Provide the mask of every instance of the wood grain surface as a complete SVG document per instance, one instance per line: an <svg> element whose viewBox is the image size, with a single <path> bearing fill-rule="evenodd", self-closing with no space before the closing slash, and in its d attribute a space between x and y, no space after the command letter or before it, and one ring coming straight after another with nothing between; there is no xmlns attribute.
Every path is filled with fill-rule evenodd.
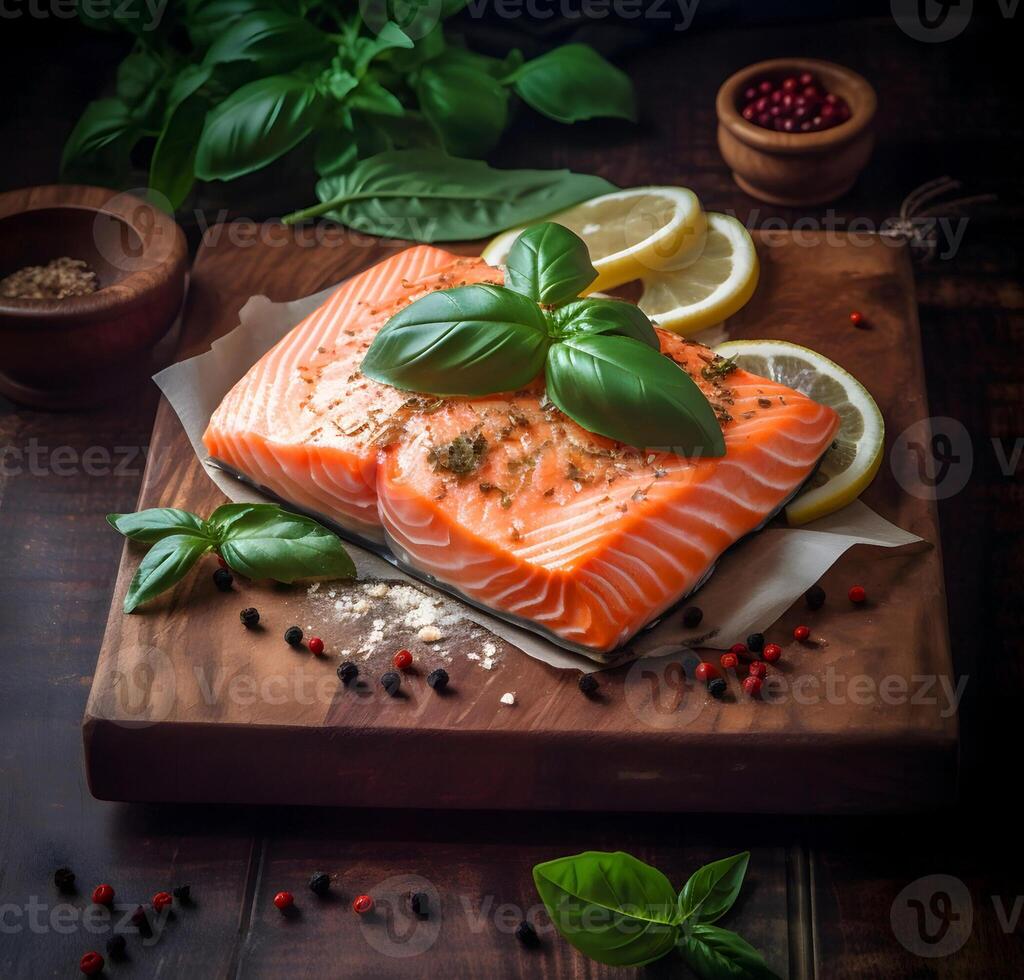
<svg viewBox="0 0 1024 980"><path fill-rule="evenodd" d="M636 80L642 107L639 127L598 122L567 127L524 116L498 152L502 165L561 166L603 174L621 185L674 182L696 187L708 208L732 210L752 227L890 220L911 188L946 172L964 180L964 193L996 192L999 206L970 209L961 244L916 271L930 412L962 424L974 458L964 489L939 501L952 648L958 678L968 678L961 711L961 787L957 807L928 815L824 818L409 811L113 804L93 800L84 782L80 726L122 547L102 515L134 508L158 399L146 377L124 376L111 407L58 416L0 405L0 644L5 663L0 673L0 906L0 976L73 977L83 951L103 948L110 923L90 932L79 919L55 929L49 915L59 906L83 916L92 884L109 880L127 907L167 885L189 881L198 901L148 946L130 935L130 959L106 972L121 977L298 977L479 976L478 962L495 978L635 976L597 967L551 936L528 958L490 914L479 919L473 899L493 895L490 909L533 902L530 862L592 848L628 850L664 869L676 884L700 863L750 846L754 884L725 925L747 935L781 976L832 978L998 978L1024 975L1020 920L1002 917L1024 891L1014 806L1021 706L1024 554L1021 468L1012 453L1024 430L1024 312L1020 251L1024 141L1014 124L1020 17L1005 21L994 5L977 3L968 29L948 43L921 43L899 30L882 2L871 19L848 4L848 19L732 27L700 5L691 31L672 33L619 59ZM713 101L719 83L733 71L760 58L795 54L830 58L860 70L879 91L878 144L856 187L832 209L801 212L758 205L736 189L715 147ZM114 34L83 31L74 21L23 19L5 23L4 36L20 38L0 64L13 96L0 120L3 189L55 180L60 146L87 100L98 96L128 41ZM342 902L327 909L314 904L303 883L318 867L339 876L339 896L427 868L447 911L432 952L399 960L373 947ZM905 887L941 873L962 882L974 920L968 939L946 956L921 955L893 933L890 910ZM52 870L67 862L78 872L83 889L65 901L51 887ZM304 912L296 921L280 918L268 900L279 887L293 889ZM684 972L671 959L641 974L665 978ZM294 287L274 299L307 292L317 285L300 270ZM747 759L755 767L766 741L750 739ZM601 41L603 25L588 24L582 35ZM28 917L33 901L46 909L33 927ZM462 895L469 895L472 923L464 918ZM307 202L289 188L289 207Z"/></svg>
<svg viewBox="0 0 1024 980"><path fill-rule="evenodd" d="M922 808L950 800L954 783L956 740L955 704L915 695L953 689L934 503L905 492L886 467L866 498L879 512L932 545L895 551L860 546L842 557L823 579L832 601L812 616L800 600L767 635L786 647L779 671L790 686L771 701L746 698L735 674L726 699L713 700L692 676L692 652L602 671L600 697L584 698L576 688L577 672L552 669L470 623L445 628L443 661L387 598L367 599L366 583L326 583L311 597L302 590L239 583L230 597L218 592L211 580L214 558L165 596L127 617L120 607L144 549L127 544L85 721L87 770L93 792L104 799L523 809L850 812ZM912 275L907 252L878 236L761 234L762 276L754 299L727 327L730 336L783 338L821 350L866 380L895 433L927 417ZM342 231L315 246L273 225L212 227L193 265L196 301L185 318L187 348L199 349L230 329L251 293L285 294L310 276L310 293L336 281L339 266L350 272L380 260L382 246ZM206 515L225 500L205 474L174 414L162 410L157 419L138 507L175 507ZM405 646L417 657L398 698L390 698L378 684L394 652ZM319 658L288 648L281 635L293 622L324 639L329 649ZM357 620L334 621L327 591L369 607ZM443 697L429 690L424 676L437 665L448 668L453 684ZM363 671L359 682L346 688L334 675L341 659L356 659ZM374 779L398 750L408 771L401 781ZM863 583L873 597L866 608L854 608L844 596L852 583ZM743 762L751 736L769 742L753 772ZM237 612L249 604L261 609L261 629L245 631ZM868 329L853 328L846 313L852 307L873 311ZM792 628L810 621L816 643L793 643ZM586 766L596 744L610 763L597 769ZM495 649L493 669L481 668L487 642ZM172 763L182 755L196 759L185 774ZM500 703L504 692L516 692L515 706Z"/></svg>

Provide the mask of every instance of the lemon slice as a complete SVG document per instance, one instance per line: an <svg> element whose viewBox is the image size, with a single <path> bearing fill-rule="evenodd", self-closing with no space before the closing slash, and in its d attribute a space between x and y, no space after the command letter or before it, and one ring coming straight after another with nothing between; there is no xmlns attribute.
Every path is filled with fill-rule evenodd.
<svg viewBox="0 0 1024 980"><path fill-rule="evenodd" d="M631 188L592 199L547 219L563 225L578 234L587 245L598 277L587 291L608 290L664 269L679 270L699 259L704 246L706 220L698 198L692 191L686 188L664 186ZM491 265L503 265L514 242L523 229L517 228L500 234L487 245L481 257Z"/></svg>
<svg viewBox="0 0 1024 980"><path fill-rule="evenodd" d="M736 312L749 300L755 289L759 278L759 262L753 241L742 223L729 215L708 212L706 241L700 257L687 267L657 272L643 277L644 290L637 304L658 326L686 335L719 323Z"/></svg>
<svg viewBox="0 0 1024 980"><path fill-rule="evenodd" d="M882 416L873 398L860 382L837 364L813 350L783 341L736 340L723 343L715 351L725 357L733 357L742 369L791 387L818 402L830 406L840 415L840 426L834 442L806 487L786 508L786 517L790 525L802 525L840 509L857 498L874 478L884 455L884 424Z"/></svg>

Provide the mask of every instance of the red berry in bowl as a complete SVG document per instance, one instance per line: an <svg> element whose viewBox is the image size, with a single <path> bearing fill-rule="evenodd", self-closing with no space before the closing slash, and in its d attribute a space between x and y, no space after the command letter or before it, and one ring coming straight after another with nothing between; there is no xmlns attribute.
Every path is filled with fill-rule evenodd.
<svg viewBox="0 0 1024 980"><path fill-rule="evenodd" d="M746 121L754 121L757 115L755 107L753 105L749 105L744 107L741 114Z"/></svg>
<svg viewBox="0 0 1024 980"><path fill-rule="evenodd" d="M758 91L755 86L751 86L744 90L744 98L749 102L757 97Z"/></svg>
<svg viewBox="0 0 1024 980"><path fill-rule="evenodd" d="M803 72L798 76L798 81L801 86L807 86L813 84L814 80L814 76L809 72Z"/></svg>
<svg viewBox="0 0 1024 980"><path fill-rule="evenodd" d="M781 87L784 92L792 92L796 90L798 86L798 80L794 77L788 77L783 80Z"/></svg>
<svg viewBox="0 0 1024 980"><path fill-rule="evenodd" d="M758 86L758 90L763 94L768 94L772 92L773 86L771 82L767 80L761 81Z"/></svg>

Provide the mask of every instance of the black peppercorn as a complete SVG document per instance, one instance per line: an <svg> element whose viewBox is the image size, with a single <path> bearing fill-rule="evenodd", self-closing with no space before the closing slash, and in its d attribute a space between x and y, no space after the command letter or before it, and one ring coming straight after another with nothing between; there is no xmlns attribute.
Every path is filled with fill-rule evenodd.
<svg viewBox="0 0 1024 980"><path fill-rule="evenodd" d="M233 576L229 570L222 568L218 568L213 574L213 579L214 583L219 590L223 592L227 592L231 591L233 583Z"/></svg>
<svg viewBox="0 0 1024 980"><path fill-rule="evenodd" d="M429 673L426 679L429 686L436 691L443 691L447 686L450 679L446 670L442 668L437 668Z"/></svg>
<svg viewBox="0 0 1024 980"><path fill-rule="evenodd" d="M246 628L253 629L260 623L260 614L256 608L250 607L243 609L240 613L240 621Z"/></svg>
<svg viewBox="0 0 1024 980"><path fill-rule="evenodd" d="M758 654L763 650L765 643L765 636L761 633L751 633L746 640L746 646L750 652Z"/></svg>
<svg viewBox="0 0 1024 980"><path fill-rule="evenodd" d="M340 680L346 685L350 684L359 674L359 669L357 665L351 662L346 661L339 665L336 672Z"/></svg>
<svg viewBox="0 0 1024 980"><path fill-rule="evenodd" d="M598 690L599 684L592 674L582 674L578 680L578 689L586 696L591 696Z"/></svg>
<svg viewBox="0 0 1024 980"><path fill-rule="evenodd" d="M318 896L323 896L327 895L330 889L331 882L328 874L321 871L318 871L313 873L309 880L309 887L312 892Z"/></svg>
<svg viewBox="0 0 1024 980"><path fill-rule="evenodd" d="M62 867L55 871L54 876L54 882L59 891L66 894L74 891L76 877L74 872L70 868Z"/></svg>
<svg viewBox="0 0 1024 980"><path fill-rule="evenodd" d="M284 632L284 638L287 643L292 646L298 646L302 643L303 637L303 632L299 626L291 626Z"/></svg>
<svg viewBox="0 0 1024 980"><path fill-rule="evenodd" d="M805 600L808 607L813 610L819 610L823 605L826 598L826 594L823 588L818 585L813 585L805 594Z"/></svg>
<svg viewBox="0 0 1024 980"><path fill-rule="evenodd" d="M118 959L125 955L126 947L126 940L124 935L120 934L115 934L108 939L106 943L106 950L109 956L115 959Z"/></svg>
<svg viewBox="0 0 1024 980"><path fill-rule="evenodd" d="M183 904L187 904L191 902L191 896L190 885L186 885L178 886L172 889L173 897Z"/></svg>
<svg viewBox="0 0 1024 980"><path fill-rule="evenodd" d="M524 945L529 946L537 946L539 943L539 938L533 926L528 921L524 920L516 927L514 934L517 940Z"/></svg>
<svg viewBox="0 0 1024 980"><path fill-rule="evenodd" d="M707 689L711 696L717 699L722 698L726 692L727 686L726 681L719 676L708 681L707 685Z"/></svg>
<svg viewBox="0 0 1024 980"><path fill-rule="evenodd" d="M703 618L703 610L696 606L689 606L683 609L682 620L683 626L688 629L696 628L701 622Z"/></svg>
<svg viewBox="0 0 1024 980"><path fill-rule="evenodd" d="M401 683L401 678L398 672L390 671L382 675L380 682L389 695L393 697L397 695L400 689Z"/></svg>
<svg viewBox="0 0 1024 980"><path fill-rule="evenodd" d="M410 900L410 904L413 912L420 918L427 918L429 915L429 898L427 894L422 892L411 893Z"/></svg>

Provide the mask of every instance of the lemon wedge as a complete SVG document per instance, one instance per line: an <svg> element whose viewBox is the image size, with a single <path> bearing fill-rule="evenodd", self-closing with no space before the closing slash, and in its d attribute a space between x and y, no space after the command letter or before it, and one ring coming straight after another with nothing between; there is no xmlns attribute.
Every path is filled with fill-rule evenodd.
<svg viewBox="0 0 1024 980"><path fill-rule="evenodd" d="M857 498L871 482L878 470L884 454L884 422L877 404L861 383L839 365L813 350L783 341L757 340L738 340L722 343L714 349L719 355L731 358L743 369L789 386L818 402L832 407L840 416L840 426L833 443L806 487L786 508L787 522L792 525L801 525L839 510Z"/></svg>
<svg viewBox="0 0 1024 980"><path fill-rule="evenodd" d="M658 326L681 334L688 335L719 323L738 311L752 296L759 278L759 263L754 243L743 224L731 216L712 212L707 214L707 233L703 250L697 259L686 267L669 269L643 276L644 291L637 302L639 306Z"/></svg>
<svg viewBox="0 0 1024 980"><path fill-rule="evenodd" d="M698 260L704 248L707 223L698 198L690 189L677 187L654 186L633 188L595 198L548 218L572 230L585 241L598 276L587 291L608 290L662 270L678 271ZM481 257L491 265L503 265L514 242L523 229L515 228L500 234L485 247Z"/></svg>

